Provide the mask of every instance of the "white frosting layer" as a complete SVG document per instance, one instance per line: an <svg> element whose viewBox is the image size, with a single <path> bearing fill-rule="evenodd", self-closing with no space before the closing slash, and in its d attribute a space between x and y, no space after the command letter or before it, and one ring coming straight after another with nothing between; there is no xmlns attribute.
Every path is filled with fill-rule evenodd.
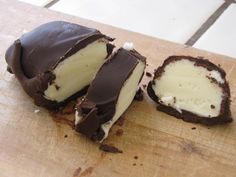
<svg viewBox="0 0 236 177"><path fill-rule="evenodd" d="M50 100L54 100L60 102L64 100L77 92L82 89L86 86L89 85L98 70L103 63L105 58L107 55L107 50L106 43L102 40L98 40L88 45L84 48L80 50L60 63L58 65L53 72L56 76L56 78L52 84L47 88L44 93L46 98Z"/></svg>
<svg viewBox="0 0 236 177"><path fill-rule="evenodd" d="M184 59L171 63L165 67L165 71L160 78L155 79L155 85L153 85L153 89L155 93L160 99L162 103L166 105L174 108L179 111L184 110L188 111L200 116L209 117L214 117L219 115L221 106L222 98L222 88L216 83L210 81L209 77L213 78L220 83L224 83L224 79L223 79L218 71L208 71L206 68L198 66L194 66L194 62L190 61L186 59Z"/></svg>

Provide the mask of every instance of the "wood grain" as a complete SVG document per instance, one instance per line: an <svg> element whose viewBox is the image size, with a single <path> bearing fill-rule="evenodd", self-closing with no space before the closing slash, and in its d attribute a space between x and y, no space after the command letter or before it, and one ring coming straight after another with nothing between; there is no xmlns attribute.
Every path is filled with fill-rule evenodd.
<svg viewBox="0 0 236 177"><path fill-rule="evenodd" d="M187 123L157 111L153 102L145 95L144 101L140 102L134 101L124 116L125 121L123 126L115 125L106 142L114 145L124 152L120 154L112 154L101 152L96 144L75 133L70 126L55 121L47 111L34 105L31 99L25 94L14 76L7 73L4 55L6 48L25 31L29 30L43 23L54 20L65 20L100 29L104 33L117 38L115 42L118 46L127 41L134 42L135 48L148 58L149 65L147 70L151 71L162 63L165 58L170 55L180 55L203 56L220 65L227 71L227 77L230 84L232 97L232 115L236 117L236 60L225 56L214 54L177 44L146 36L90 21L70 16L10 0L0 0L0 108L0 177L7 177L79 177L83 176L98 177L173 177L180 176L197 177L202 176L213 177L236 176L236 123L212 127L208 127L196 124ZM116 130L123 129L123 136L116 136ZM65 115L66 119L73 119L73 115ZM145 77L142 84L147 82L151 78ZM40 113L34 113L34 109L40 109ZM197 127L193 131L192 127Z"/></svg>

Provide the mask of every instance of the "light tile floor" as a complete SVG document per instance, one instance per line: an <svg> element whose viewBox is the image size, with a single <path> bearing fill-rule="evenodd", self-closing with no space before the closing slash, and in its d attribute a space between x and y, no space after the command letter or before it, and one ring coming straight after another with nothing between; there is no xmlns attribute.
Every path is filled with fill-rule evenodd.
<svg viewBox="0 0 236 177"><path fill-rule="evenodd" d="M231 4L215 23L209 28L207 32L203 34L199 40L195 43L194 47L222 54L234 57L236 58L236 4Z"/></svg>
<svg viewBox="0 0 236 177"><path fill-rule="evenodd" d="M41 6L42 7L51 2L53 0L18 0L24 2L38 6Z"/></svg>
<svg viewBox="0 0 236 177"><path fill-rule="evenodd" d="M88 19L111 25L133 31L183 44L193 36L193 35L210 16L226 1L231 1L229 0L176 0L122 0L18 0L44 7L47 3L54 2L50 9ZM235 43L236 39L236 4L231 4L220 17L200 38L194 45L194 47L230 56L236 58L236 47Z"/></svg>
<svg viewBox="0 0 236 177"><path fill-rule="evenodd" d="M149 1L141 0L61 0L54 5L50 9L70 14L84 18L89 19L114 26L149 35L168 40L180 43L185 43L204 22L224 1L222 0L163 0L147 0Z"/></svg>

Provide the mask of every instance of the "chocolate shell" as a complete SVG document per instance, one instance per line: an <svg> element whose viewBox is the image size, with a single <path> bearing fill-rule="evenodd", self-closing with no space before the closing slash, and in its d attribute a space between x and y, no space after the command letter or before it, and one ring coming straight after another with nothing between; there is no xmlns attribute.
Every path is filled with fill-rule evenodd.
<svg viewBox="0 0 236 177"><path fill-rule="evenodd" d="M74 98L80 96L85 93L87 88L93 77L106 58L112 53L114 46L108 42L114 40L95 29L89 28L83 26L62 21L54 21L42 25L27 33L13 43L8 49L5 55L6 61L8 65L8 71L14 74L19 81L26 93L34 99L36 105L43 106L49 109L54 109ZM90 75L83 79L84 73ZM86 80L86 82L82 84L80 80ZM89 72L86 73L86 67L88 67ZM67 90L71 88L73 90Z"/></svg>
<svg viewBox="0 0 236 177"><path fill-rule="evenodd" d="M138 90L138 85L142 78L145 69L146 63L146 59L136 51L133 49L129 51L123 48L121 48L110 57L102 66L98 72L95 78L92 82L85 97L81 100L76 107L76 115L75 130L85 135L95 141L101 142L106 138L111 127L119 118L129 106L134 98L137 90Z"/></svg>
<svg viewBox="0 0 236 177"><path fill-rule="evenodd" d="M210 125L226 123L232 121L230 109L230 91L228 83L226 80L226 75L225 71L208 60L201 58L196 58L188 56L171 56L164 61L163 65L158 68L157 69L154 74L153 80L148 83L147 92L151 99L157 103L157 109L159 110L188 122L201 123L206 125Z"/></svg>

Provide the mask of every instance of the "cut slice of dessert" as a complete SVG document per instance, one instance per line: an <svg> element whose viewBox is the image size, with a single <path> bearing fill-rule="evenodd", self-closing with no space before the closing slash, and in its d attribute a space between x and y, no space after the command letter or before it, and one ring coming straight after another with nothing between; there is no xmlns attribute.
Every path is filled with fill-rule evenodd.
<svg viewBox="0 0 236 177"><path fill-rule="evenodd" d="M187 56L171 56L165 60L162 66L161 66L155 71L153 80L149 82L147 90L148 94L154 101L158 103L157 109L171 115L189 122L193 122L205 124L207 125L220 124L232 121L230 109L230 91L228 83L225 78L226 74L223 69L210 62L209 60Z"/></svg>
<svg viewBox="0 0 236 177"><path fill-rule="evenodd" d="M102 66L99 70L95 78L92 82L85 97L81 100L76 107L76 113L75 130L85 135L95 141L103 141L108 135L109 131L112 126L127 109L133 100L138 89L138 85L143 75L145 69L146 63L146 59L136 51L128 45L123 46L128 46L128 50L121 48L112 55Z"/></svg>

